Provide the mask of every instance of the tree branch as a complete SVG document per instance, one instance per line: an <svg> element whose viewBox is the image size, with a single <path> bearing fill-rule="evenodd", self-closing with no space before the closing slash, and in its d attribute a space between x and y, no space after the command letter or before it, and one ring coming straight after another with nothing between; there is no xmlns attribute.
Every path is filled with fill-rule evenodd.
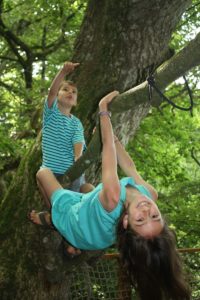
<svg viewBox="0 0 200 300"><path fill-rule="evenodd" d="M39 58L37 59L41 59L41 60L45 58L45 57L53 52L59 48L65 41L65 39L63 35L61 35L57 40L50 44L45 47L45 49L44 49L40 52L33 52L33 56ZM41 48L42 50L42 47L38 47L39 46L35 47L32 47L32 50L40 49Z"/></svg>
<svg viewBox="0 0 200 300"><path fill-rule="evenodd" d="M12 49L13 51L20 61L20 62L23 66L24 62L24 60L22 56L20 55L18 50L16 47L16 45L20 47L23 52L24 50L27 54L31 52L29 47L8 28L4 23L1 16L0 17L0 32Z"/></svg>
<svg viewBox="0 0 200 300"><path fill-rule="evenodd" d="M164 90L166 87L188 71L194 67L200 65L200 32L192 41L188 43L188 45L170 59L161 65L156 71L154 75L155 79L156 85L160 90ZM147 87L147 80L141 84L131 89L120 95L113 101L112 106L112 112L120 113L121 111L125 111L133 108L133 102L136 104L140 104L146 102L148 98ZM150 104L157 106L163 101L160 96L155 93L153 96L153 102Z"/></svg>
<svg viewBox="0 0 200 300"><path fill-rule="evenodd" d="M155 74L155 78L157 87L161 90L165 89L166 87L192 68L200 64L200 32L194 40L193 40L184 48L170 59L163 64L156 70ZM143 103L148 102L147 81L146 81L141 84L121 94L115 98L111 104L110 108L113 114L124 112L130 110L132 110L139 105ZM72 180L72 181L80 176L99 156L101 151L100 133L97 129L89 145L87 150L83 156L66 172L66 178ZM157 106L161 104L162 100L159 95L155 94L153 97L153 101L152 105L156 105Z"/></svg>
<svg viewBox="0 0 200 300"><path fill-rule="evenodd" d="M88 144L88 148L84 154L84 155L79 158L76 162L66 173L66 174L63 179L64 183L66 181L68 182L69 180L72 181L79 177L84 171L85 170L91 166L94 161L97 161L99 156L101 152L101 147L102 149L101 143L100 130L99 125L98 125L91 141L89 145Z"/></svg>
<svg viewBox="0 0 200 300"><path fill-rule="evenodd" d="M23 58L19 53L17 47L15 46L20 44L16 43L16 39L15 42L12 38L13 36L12 32L7 29L2 22L1 18L0 20L0 33L5 39L12 50L14 54L15 54L18 59L18 60L23 67L25 66L25 62Z"/></svg>

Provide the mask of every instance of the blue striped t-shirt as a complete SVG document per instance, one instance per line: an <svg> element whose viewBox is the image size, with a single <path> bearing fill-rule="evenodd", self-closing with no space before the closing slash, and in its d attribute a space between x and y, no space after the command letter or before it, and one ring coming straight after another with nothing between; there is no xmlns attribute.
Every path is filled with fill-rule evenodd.
<svg viewBox="0 0 200 300"><path fill-rule="evenodd" d="M82 124L78 118L73 115L67 116L61 113L58 107L57 98L49 109L47 100L45 101L43 115L42 141L42 146L43 158L42 167L46 167L52 170L53 173L64 174L68 168L72 166L74 162L74 144L81 143L85 144L84 137L83 128Z"/></svg>

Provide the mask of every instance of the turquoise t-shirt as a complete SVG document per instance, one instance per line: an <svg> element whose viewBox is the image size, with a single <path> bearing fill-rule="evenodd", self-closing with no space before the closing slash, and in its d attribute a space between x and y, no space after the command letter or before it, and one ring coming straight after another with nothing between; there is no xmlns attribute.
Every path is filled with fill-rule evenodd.
<svg viewBox="0 0 200 300"><path fill-rule="evenodd" d="M138 189L141 193L150 198L152 197L149 191L142 185L137 185L131 177L127 177L120 180L121 191L120 192L120 199L117 205L113 211L109 212L104 209L99 198L99 193L102 188L102 184L100 184L92 191L86 194L78 193L63 189L56 190L52 195L51 199L52 207L52 219L55 226L65 239L69 241L74 246L80 249L87 250L93 250L104 249L114 244L116 239L116 225L121 214L126 197L126 187L128 184Z"/></svg>

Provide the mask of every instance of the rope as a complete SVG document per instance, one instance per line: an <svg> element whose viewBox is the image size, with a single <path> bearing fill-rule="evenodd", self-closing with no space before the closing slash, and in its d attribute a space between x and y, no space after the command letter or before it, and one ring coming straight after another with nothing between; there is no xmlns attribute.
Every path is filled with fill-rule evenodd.
<svg viewBox="0 0 200 300"><path fill-rule="evenodd" d="M183 78L185 82L186 89L187 89L190 101L190 106L186 108L184 107L182 107L176 104L171 100L164 95L156 85L155 83L155 79L153 75L154 74L149 74L149 76L147 78L148 85L148 89L149 101L153 100L152 99L152 94L153 88L161 97L162 98L175 108L185 111L190 111L191 116L193 116L193 108L194 104L193 101L192 92L190 88L189 87L188 82L185 76L183 76Z"/></svg>

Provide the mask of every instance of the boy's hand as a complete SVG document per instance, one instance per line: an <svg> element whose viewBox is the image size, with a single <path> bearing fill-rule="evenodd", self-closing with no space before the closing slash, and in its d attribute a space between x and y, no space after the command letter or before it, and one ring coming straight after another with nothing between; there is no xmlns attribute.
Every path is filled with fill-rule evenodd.
<svg viewBox="0 0 200 300"><path fill-rule="evenodd" d="M115 97L120 93L118 91L114 91L112 92L111 92L101 99L99 103L99 110L102 111L107 111L108 105L113 99Z"/></svg>
<svg viewBox="0 0 200 300"><path fill-rule="evenodd" d="M63 71L67 74L65 75L72 73L76 67L77 67L81 64L80 63L66 62L65 62L63 67Z"/></svg>

